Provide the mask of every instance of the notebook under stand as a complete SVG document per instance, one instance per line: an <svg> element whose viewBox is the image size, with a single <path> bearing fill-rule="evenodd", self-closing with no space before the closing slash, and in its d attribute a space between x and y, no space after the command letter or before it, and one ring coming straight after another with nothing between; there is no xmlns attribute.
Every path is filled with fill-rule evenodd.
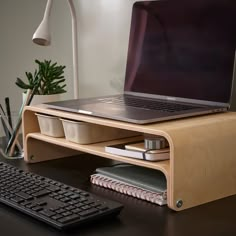
<svg viewBox="0 0 236 236"><path fill-rule="evenodd" d="M167 187L168 207L174 210L178 211L192 207L235 194L236 194L236 160L235 156L236 152L236 113L231 112L197 117L145 125L138 125L87 116L47 109L42 105L37 106L26 107L23 117L23 129L25 160L30 163L48 160L76 154L80 151L100 156L111 159L160 170L165 174L167 181ZM168 140L170 147L170 160L155 162L150 162L113 155L104 151L105 146L116 142L116 140L112 141L86 145L81 145L66 141L64 138L53 138L40 134L37 118L34 112L39 112L69 119L78 120L118 128L146 133L163 136Z"/></svg>

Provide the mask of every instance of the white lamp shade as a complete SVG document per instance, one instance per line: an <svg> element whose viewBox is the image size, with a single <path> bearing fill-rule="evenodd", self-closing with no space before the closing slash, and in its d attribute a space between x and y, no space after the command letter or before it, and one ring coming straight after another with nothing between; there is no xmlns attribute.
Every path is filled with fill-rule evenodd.
<svg viewBox="0 0 236 236"><path fill-rule="evenodd" d="M51 36L50 34L48 21L47 19L43 19L41 23L33 35L33 39L32 37L33 42L39 45L46 46L50 45L51 41Z"/></svg>
<svg viewBox="0 0 236 236"><path fill-rule="evenodd" d="M52 4L53 0L48 0L47 3L43 19L42 21L33 35L33 39L32 37L33 42L39 45L46 46L50 45L51 39L51 37L49 27L50 11L51 13Z"/></svg>

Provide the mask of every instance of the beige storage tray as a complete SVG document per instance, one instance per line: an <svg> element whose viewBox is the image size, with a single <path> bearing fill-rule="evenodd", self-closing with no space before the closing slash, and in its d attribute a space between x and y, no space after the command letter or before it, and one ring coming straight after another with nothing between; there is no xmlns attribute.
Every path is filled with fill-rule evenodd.
<svg viewBox="0 0 236 236"><path fill-rule="evenodd" d="M63 126L66 140L76 143L81 144L88 144L106 141L111 140L128 137L140 135L136 132L122 129L115 128L99 125L94 124L81 121L77 121L68 119L61 119Z"/></svg>
<svg viewBox="0 0 236 236"><path fill-rule="evenodd" d="M41 134L42 134L53 137L63 137L65 136L62 124L62 122L59 118L55 116L42 114L38 113L36 113L38 120Z"/></svg>

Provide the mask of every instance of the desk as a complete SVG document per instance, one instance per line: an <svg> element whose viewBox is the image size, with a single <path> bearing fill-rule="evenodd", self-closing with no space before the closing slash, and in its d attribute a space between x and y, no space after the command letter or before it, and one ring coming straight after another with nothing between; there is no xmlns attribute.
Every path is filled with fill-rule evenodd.
<svg viewBox="0 0 236 236"><path fill-rule="evenodd" d="M3 161L18 167L68 184L120 202L125 206L118 217L104 222L98 222L87 226L81 227L69 232L61 232L11 208L0 204L0 231L3 236L31 235L38 236L74 236L78 235L95 236L128 236L133 235L137 236L141 235L156 236L194 236L205 235L209 236L236 235L236 196L229 197L203 205L178 212L174 212L166 206L162 207L152 204L108 190L90 185L88 176L99 166L111 165L111 161L100 157L92 157L88 154L84 154L79 157L70 157L44 162L33 164L27 164L22 160L7 160L0 157L0 161Z"/></svg>

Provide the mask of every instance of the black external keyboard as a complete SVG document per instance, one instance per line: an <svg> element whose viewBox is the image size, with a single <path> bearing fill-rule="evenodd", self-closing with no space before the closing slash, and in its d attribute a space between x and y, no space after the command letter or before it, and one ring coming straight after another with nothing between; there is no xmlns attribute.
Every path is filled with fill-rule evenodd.
<svg viewBox="0 0 236 236"><path fill-rule="evenodd" d="M120 203L101 198L99 196L89 193L77 188L69 186L54 180L22 170L5 163L0 162L0 202L12 207L37 219L57 228L62 229L70 228L90 221L113 215L117 215L123 207Z"/></svg>

